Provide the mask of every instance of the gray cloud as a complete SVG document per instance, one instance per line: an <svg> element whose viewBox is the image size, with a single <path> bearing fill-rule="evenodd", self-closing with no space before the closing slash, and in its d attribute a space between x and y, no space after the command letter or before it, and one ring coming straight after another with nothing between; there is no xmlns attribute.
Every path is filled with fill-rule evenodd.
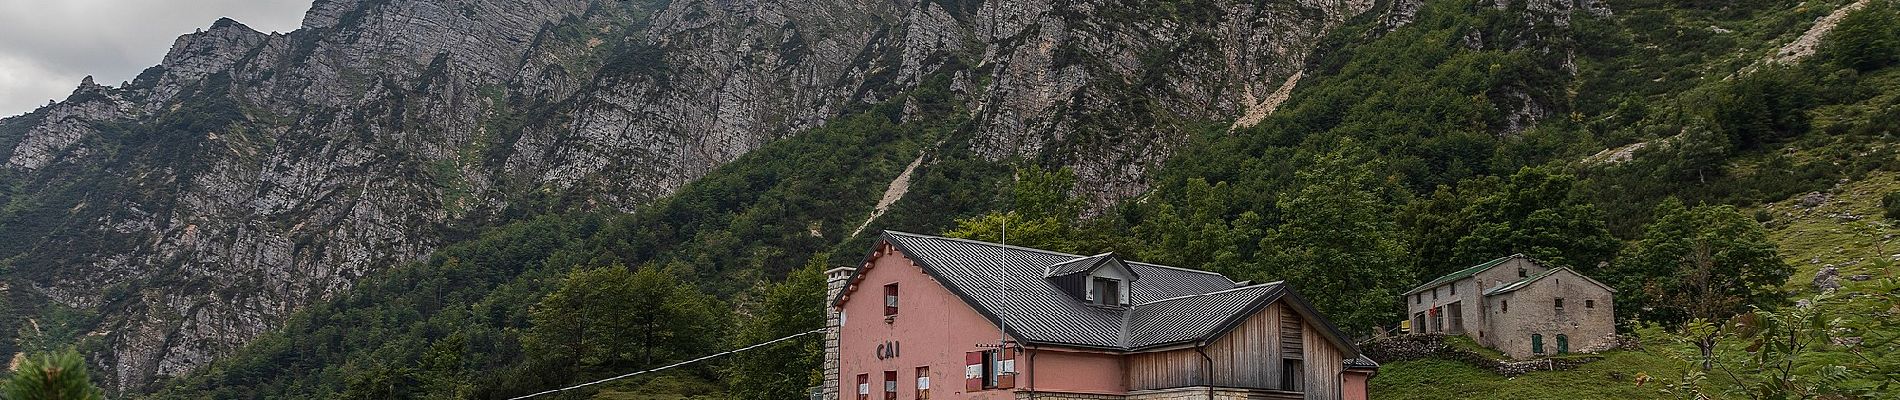
<svg viewBox="0 0 1900 400"><path fill-rule="evenodd" d="M49 100L63 100L84 76L93 75L99 84L114 85L131 79L144 69L157 64L177 37L208 26L219 17L229 17L263 32L295 30L311 0L0 0L0 116L18 115L43 105Z"/></svg>

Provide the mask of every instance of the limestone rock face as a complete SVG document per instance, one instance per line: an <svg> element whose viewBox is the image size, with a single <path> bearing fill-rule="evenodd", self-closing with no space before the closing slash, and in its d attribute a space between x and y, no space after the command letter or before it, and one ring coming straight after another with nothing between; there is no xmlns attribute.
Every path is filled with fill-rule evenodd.
<svg viewBox="0 0 1900 400"><path fill-rule="evenodd" d="M191 372L272 328L303 306L338 295L366 274L426 256L443 242L487 226L561 206L633 210L770 141L805 132L850 109L890 101L921 87L947 92L971 117L975 151L995 158L1026 156L1076 167L1084 196L1099 206L1146 190L1145 174L1186 138L1180 122L1232 120L1288 83L1327 31L1375 7L1371 0L1214 1L1207 9L1183 10L1117 1L711 0L316 0L295 32L266 34L225 18L177 40L162 62L122 88L83 83L67 100L0 123L0 284L64 307L98 312L90 334L103 342L102 371L114 391L138 391L157 379ZM1383 13L1402 24L1417 2L1396 1ZM1544 1L1573 9L1589 4Z"/></svg>

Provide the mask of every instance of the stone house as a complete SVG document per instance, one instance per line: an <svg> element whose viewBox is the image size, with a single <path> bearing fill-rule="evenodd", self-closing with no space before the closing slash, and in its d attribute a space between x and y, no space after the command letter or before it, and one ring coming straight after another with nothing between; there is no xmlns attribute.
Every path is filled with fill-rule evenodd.
<svg viewBox="0 0 1900 400"><path fill-rule="evenodd" d="M1568 353L1578 349L1595 348L1615 339L1613 288L1565 267L1552 267L1521 254L1496 259L1445 275L1404 293L1402 299L1408 310L1410 333L1440 333L1469 336L1480 344L1519 359Z"/></svg>
<svg viewBox="0 0 1900 400"><path fill-rule="evenodd" d="M1216 273L1122 260L1112 254L1085 256L976 241L885 231L859 267L833 269L828 275L831 291L824 384L816 397L829 400L995 399L1186 400L1243 399L1366 399L1366 383L1378 367L1287 284L1236 282Z"/></svg>

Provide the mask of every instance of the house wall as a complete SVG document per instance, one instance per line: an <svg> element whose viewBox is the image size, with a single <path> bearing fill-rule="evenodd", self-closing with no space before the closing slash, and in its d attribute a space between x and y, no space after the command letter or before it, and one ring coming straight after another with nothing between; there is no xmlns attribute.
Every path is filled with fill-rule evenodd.
<svg viewBox="0 0 1900 400"><path fill-rule="evenodd" d="M1451 319L1446 316L1446 326L1443 332L1470 336L1482 344L1490 345L1487 329L1493 324L1489 320L1491 313L1490 304L1483 299L1482 291L1504 284L1520 280L1518 269L1523 268L1527 276L1538 274L1550 269L1524 258L1514 258L1466 278L1409 296L1403 299L1407 307L1406 318L1411 319L1422 312L1426 315L1425 326L1413 326L1413 333L1431 333L1431 317L1428 311L1433 308L1459 304L1463 318L1462 326L1453 328ZM1452 294L1454 286L1456 294Z"/></svg>
<svg viewBox="0 0 1900 400"><path fill-rule="evenodd" d="M1495 314L1496 309L1487 302L1482 293L1486 290L1518 281L1526 277L1540 274L1551 269L1525 258L1516 258L1491 269L1474 275L1471 279L1473 286L1477 288L1465 304L1470 304L1465 309L1467 328L1466 334L1482 345L1491 346L1494 332L1490 332L1494 323L1491 319ZM1524 270L1521 278L1519 271L1520 268Z"/></svg>
<svg viewBox="0 0 1900 400"><path fill-rule="evenodd" d="M1298 400L1303 398L1300 394L1273 390L1225 388L1198 386L1161 390L1139 391L1124 395L1102 395L1049 392L1018 392L1017 400Z"/></svg>
<svg viewBox="0 0 1900 400"><path fill-rule="evenodd" d="M1122 394L1128 391L1124 365L1125 356L1113 354L1078 352L1044 349L1031 349L1027 355L1019 358L1024 360L1017 384L1026 390L1087 394Z"/></svg>
<svg viewBox="0 0 1900 400"><path fill-rule="evenodd" d="M1137 391L1199 386L1283 390L1281 378L1284 359L1290 357L1281 350L1283 342L1281 330L1287 320L1299 321L1302 354L1290 356L1301 359L1304 367L1305 399L1339 400L1342 393L1343 352L1324 339L1318 327L1302 318L1281 300L1267 306L1203 349L1206 357L1192 348L1128 355L1129 389Z"/></svg>
<svg viewBox="0 0 1900 400"><path fill-rule="evenodd" d="M1129 388L1136 390L1147 390L1209 385L1223 387L1279 389L1283 355L1280 346L1282 342L1279 334L1283 317L1288 311L1282 303L1277 302L1266 306L1234 328L1231 332L1199 351L1192 348L1186 348L1160 352L1134 354L1129 356Z"/></svg>
<svg viewBox="0 0 1900 400"><path fill-rule="evenodd" d="M1563 270L1515 291L1490 297L1485 301L1493 309L1499 309L1503 300L1511 303L1508 312L1499 312L1492 315L1488 346L1498 350L1514 358L1528 358L1540 355L1533 352L1532 334L1542 334L1546 355L1557 353L1557 334L1566 335L1569 341L1569 348L1573 351L1598 344L1610 339L1614 333L1614 307L1611 291L1588 281L1570 270ZM1560 312L1555 310L1554 298L1565 298L1565 309ZM1595 308L1585 307L1585 300L1594 300Z"/></svg>
<svg viewBox="0 0 1900 400"><path fill-rule="evenodd" d="M898 399L916 399L915 368L929 366L932 399L1010 399L1014 397L1010 390L988 390L964 393L965 352L983 350L977 346L997 343L1001 333L994 324L925 273L908 258L888 246L881 246L874 261L861 274L862 278L843 303L839 337L840 399L849 400L857 398L856 375L870 374L871 399L883 399L883 371L898 371ZM884 316L883 286L889 283L899 283L899 313L888 321ZM896 357L878 358L878 345L893 343L899 348Z"/></svg>
<svg viewBox="0 0 1900 400"><path fill-rule="evenodd" d="M1342 398L1344 360L1342 352L1328 341L1321 338L1318 328L1309 323L1304 326L1306 340L1304 341L1305 355L1304 365L1305 373L1305 400L1338 400Z"/></svg>
<svg viewBox="0 0 1900 400"><path fill-rule="evenodd" d="M1166 351L1131 354L1127 356L1129 382L1128 387L1132 390L1143 390L1206 385L1206 378L1203 372L1206 362L1193 348Z"/></svg>
<svg viewBox="0 0 1900 400"><path fill-rule="evenodd" d="M1291 316L1294 321L1300 321L1296 313L1290 313L1282 303L1276 301L1251 316L1224 336L1209 345L1205 351L1212 360L1212 385L1225 387L1280 389L1281 363L1283 358L1288 357L1281 349L1280 329L1283 325L1283 317ZM1299 353L1290 357L1303 358Z"/></svg>
<svg viewBox="0 0 1900 400"><path fill-rule="evenodd" d="M824 344L826 353L823 363L823 369L821 389L821 399L826 400L839 400L839 392L840 388L839 373L840 364L838 348L839 344L839 309L829 304L844 288L853 269L849 267L839 267L827 271L827 294L825 298L826 321L824 337Z"/></svg>
<svg viewBox="0 0 1900 400"><path fill-rule="evenodd" d="M998 340L1001 331L989 320L893 248L883 245L852 281L844 282L844 296L838 311L836 352L826 358L836 360L837 400L857 399L857 375L866 374L870 385L869 398L883 400L883 372L897 371L897 399L917 399L916 367L929 367L932 399L1011 399L1030 392L1042 399L1059 392L1080 399L1120 399L1175 400L1207 397L1208 393L1221 393L1213 398L1296 398L1337 400L1343 395L1342 352L1322 337L1320 330L1282 300L1265 306L1222 337L1204 347L1207 359L1193 348L1129 355L1060 349L1029 349L1018 352L1014 360L1018 372L1013 390L964 391L965 353L987 349ZM1281 360L1292 355L1282 353L1282 331L1290 321L1299 323L1300 354L1305 370L1305 393L1280 390ZM884 316L884 285L898 284L898 313L889 319ZM895 345L896 352L880 351L880 346ZM1199 392L1179 389L1193 387L1205 388Z"/></svg>
<svg viewBox="0 0 1900 400"><path fill-rule="evenodd" d="M1348 371L1342 376L1343 380L1342 393L1341 400L1369 400L1369 395L1368 382L1371 377L1369 373L1361 371Z"/></svg>

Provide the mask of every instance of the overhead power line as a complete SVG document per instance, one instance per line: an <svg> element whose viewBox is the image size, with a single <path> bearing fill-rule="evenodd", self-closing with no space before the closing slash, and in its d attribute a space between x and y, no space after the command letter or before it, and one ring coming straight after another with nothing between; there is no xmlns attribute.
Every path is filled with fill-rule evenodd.
<svg viewBox="0 0 1900 400"><path fill-rule="evenodd" d="M823 332L825 328L814 330L796 334L736 349L704 356L698 358L656 368L629 373L572 386L549 390L512 398L508 400L519 400L576 389L588 386L625 378L647 373L665 370L717 357L746 351L803 336Z"/></svg>

